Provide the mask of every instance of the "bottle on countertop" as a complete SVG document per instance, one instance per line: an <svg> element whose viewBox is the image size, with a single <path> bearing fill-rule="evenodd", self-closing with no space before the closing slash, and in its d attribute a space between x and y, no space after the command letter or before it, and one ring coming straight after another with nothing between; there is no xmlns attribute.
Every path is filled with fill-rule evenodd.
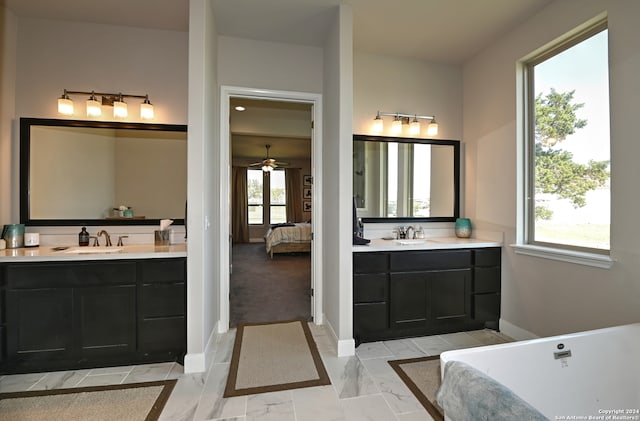
<svg viewBox="0 0 640 421"><path fill-rule="evenodd" d="M87 246L89 245L90 237L89 233L87 232L86 227L82 227L82 229L80 233L79 234L79 246Z"/></svg>

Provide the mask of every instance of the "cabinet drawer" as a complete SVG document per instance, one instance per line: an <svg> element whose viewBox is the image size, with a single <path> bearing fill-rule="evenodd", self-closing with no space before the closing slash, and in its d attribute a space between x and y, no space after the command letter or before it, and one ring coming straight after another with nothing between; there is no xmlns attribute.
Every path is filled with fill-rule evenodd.
<svg viewBox="0 0 640 421"><path fill-rule="evenodd" d="M143 318L154 317L181 316L185 314L185 287L184 283L144 285L142 287L140 309L140 314Z"/></svg>
<svg viewBox="0 0 640 421"><path fill-rule="evenodd" d="M353 253L353 269L355 274L364 273L380 273L388 271L389 253L374 253L366 252L364 253Z"/></svg>
<svg viewBox="0 0 640 421"><path fill-rule="evenodd" d="M358 304L354 305L354 335L357 336L361 334L380 332L388 328L388 306L384 303L374 303L370 304Z"/></svg>
<svg viewBox="0 0 640 421"><path fill-rule="evenodd" d="M500 275L500 267L476 267L474 270L474 282L473 293L499 293L501 288Z"/></svg>
<svg viewBox="0 0 640 421"><path fill-rule="evenodd" d="M171 350L183 350L186 346L186 330L184 317L174 317L172 318L166 318L147 320L141 321L139 331L139 349L145 353L150 353Z"/></svg>
<svg viewBox="0 0 640 421"><path fill-rule="evenodd" d="M388 280L388 274L361 274L359 275L354 275L354 287L353 291L354 297L354 303L386 302L388 294L387 290Z"/></svg>
<svg viewBox="0 0 640 421"><path fill-rule="evenodd" d="M433 251L403 252L393 253L390 258L390 268L392 272L399 272L440 269L453 269L471 267L471 250L457 250L455 251Z"/></svg>
<svg viewBox="0 0 640 421"><path fill-rule="evenodd" d="M497 321L500 317L500 294L480 294L473 296L474 304L474 319L477 321Z"/></svg>
<svg viewBox="0 0 640 421"><path fill-rule="evenodd" d="M8 265L6 270L8 286L11 289L27 289L47 287L51 286L62 287L105 285L135 285L136 279L136 263L126 261L120 262L88 263L81 263L77 262L66 264L30 264Z"/></svg>
<svg viewBox="0 0 640 421"><path fill-rule="evenodd" d="M143 283L170 282L184 282L186 279L186 260L181 258L182 259L154 259L146 260L141 262L142 273L141 278Z"/></svg>
<svg viewBox="0 0 640 421"><path fill-rule="evenodd" d="M475 261L474 262L475 266L500 266L501 262L501 248L488 248L486 249L476 249L474 252Z"/></svg>

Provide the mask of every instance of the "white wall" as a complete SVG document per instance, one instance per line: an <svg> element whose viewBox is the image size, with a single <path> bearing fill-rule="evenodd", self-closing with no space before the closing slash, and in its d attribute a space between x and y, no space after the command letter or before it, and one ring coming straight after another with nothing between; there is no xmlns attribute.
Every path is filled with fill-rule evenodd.
<svg viewBox="0 0 640 421"><path fill-rule="evenodd" d="M439 134L433 138L461 140L462 136L462 71L461 66L434 63L412 59L406 59L360 52L355 51L354 55L353 98L354 107L353 114L353 133L358 134L371 134L371 124L377 112L395 112L424 115L435 115L439 124ZM426 138L426 126L429 121L421 120L421 135L416 137ZM385 117L385 135L389 135L388 130L391 125L392 117Z"/></svg>
<svg viewBox="0 0 640 421"><path fill-rule="evenodd" d="M12 215L12 202L19 202L19 192L11 188L14 174L18 175L18 146L12 142L12 123L15 113L15 87L17 51L17 19L9 10L0 5L0 133L0 195L3 199L0 203L0 225L19 222L18 212Z"/></svg>
<svg viewBox="0 0 640 421"><path fill-rule="evenodd" d="M154 106L156 123L185 123L187 99L187 48L188 36L186 32L168 31L86 23L23 18L19 20L18 39L18 61L16 111L18 117L63 118L57 113L57 99L65 89L71 90L107 92L148 95ZM87 98L83 96L71 96L75 103L76 113L72 118L87 119L83 104ZM139 121L139 100L125 99L129 106L129 116L125 121ZM107 112L98 119L115 120Z"/></svg>
<svg viewBox="0 0 640 421"><path fill-rule="evenodd" d="M352 116L353 104L352 11L350 7L344 5L337 8L334 22L325 43L324 54L324 105L322 173L323 177L323 197L322 210L324 219L323 224L323 274L324 278L323 299L325 316L338 340L338 356L353 354L355 350L352 331L352 256L351 245L352 217L351 213L352 203Z"/></svg>
<svg viewBox="0 0 640 421"><path fill-rule="evenodd" d="M637 160L640 155L640 144L637 140L637 101L640 96L640 42L640 27L636 24L640 11L640 2L633 0L566 0L554 2L465 65L464 70L464 137L466 144L466 212L478 229L505 231L505 244L503 256L502 320L536 335L544 336L640 321L640 244L638 240L637 216L640 203L637 186L640 170ZM517 170L517 148L518 130L516 110L516 62L530 53L606 10L609 16L612 197L611 253L616 261L610 271L515 254L509 245L516 242Z"/></svg>
<svg viewBox="0 0 640 421"><path fill-rule="evenodd" d="M269 42L224 36L218 36L218 62L219 84L240 87L318 93L322 93L322 48Z"/></svg>
<svg viewBox="0 0 640 421"><path fill-rule="evenodd" d="M156 116L154 122L185 124L187 117L187 33L84 23L22 18L17 20L17 38L13 46L16 52L15 71L10 67L11 61L7 60L7 68L3 68L2 76L8 82L7 99L3 89L3 104L11 95L11 80L15 81L15 102L6 105L14 109L10 116L3 116L3 128L10 124L14 127L11 139L11 153L0 155L0 167L3 171L2 186L7 183L4 175L8 168L12 168L9 182L12 197L10 215L0 214L0 223L17 222L19 218L19 190L18 161L19 137L17 119L21 117L62 118L57 112L57 99L65 88L71 90L90 90L136 94L148 94L155 108ZM75 101L76 115L68 118L87 119L84 110L85 96L71 97ZM139 121L138 103L129 99L130 117L125 121ZM99 120L114 120L106 112ZM6 51L10 59L12 46L8 45ZM7 41L11 40L9 24Z"/></svg>
<svg viewBox="0 0 640 421"><path fill-rule="evenodd" d="M221 233L220 212L229 202L220 194L219 167L210 163L217 162L220 155L219 129L219 101L217 71L217 38L214 17L210 0L190 0L189 43L189 76L188 92L189 96L188 179L188 222L187 309L187 354L185 358L185 372L204 372L209 365L213 354L216 325L219 320L220 284L216 269L225 262L221 262Z"/></svg>

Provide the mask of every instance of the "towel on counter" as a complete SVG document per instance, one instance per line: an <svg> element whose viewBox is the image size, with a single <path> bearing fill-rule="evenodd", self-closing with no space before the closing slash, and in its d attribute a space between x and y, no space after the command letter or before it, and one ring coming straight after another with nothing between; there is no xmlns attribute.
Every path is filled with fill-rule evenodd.
<svg viewBox="0 0 640 421"><path fill-rule="evenodd" d="M436 395L436 401L443 409L448 419L459 421L476 421L485 420L489 421L510 420L535 421L549 421L542 414L508 388L480 371L463 362L457 361L450 361L445 364L442 383Z"/></svg>

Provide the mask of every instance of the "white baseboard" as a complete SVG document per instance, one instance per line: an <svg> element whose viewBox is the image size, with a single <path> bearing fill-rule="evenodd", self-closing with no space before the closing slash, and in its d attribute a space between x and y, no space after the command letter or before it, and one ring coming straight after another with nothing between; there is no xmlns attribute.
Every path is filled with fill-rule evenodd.
<svg viewBox="0 0 640 421"><path fill-rule="evenodd" d="M501 318L499 324L500 332L518 341L523 340L537 339L540 337L533 333L511 323Z"/></svg>
<svg viewBox="0 0 640 421"><path fill-rule="evenodd" d="M333 327L326 317L322 318L327 321L326 324L330 333L330 337L336 350L338 357L351 356L355 355L355 342L353 338L349 339L339 340L337 336Z"/></svg>
<svg viewBox="0 0 640 421"><path fill-rule="evenodd" d="M216 322L216 324L212 330L210 337L208 339L204 352L196 353L186 353L184 360L184 370L185 374L190 373L194 373L205 372L209 365L209 361L213 361L213 356L215 352L215 347L217 343L217 339L220 334L217 331L219 322Z"/></svg>
<svg viewBox="0 0 640 421"><path fill-rule="evenodd" d="M206 372L206 364L205 353L203 352L201 353L186 353L184 360L184 370L185 374L193 373Z"/></svg>
<svg viewBox="0 0 640 421"><path fill-rule="evenodd" d="M337 344L337 356L340 357L351 356L355 355L355 339L347 339L345 340L339 340Z"/></svg>

